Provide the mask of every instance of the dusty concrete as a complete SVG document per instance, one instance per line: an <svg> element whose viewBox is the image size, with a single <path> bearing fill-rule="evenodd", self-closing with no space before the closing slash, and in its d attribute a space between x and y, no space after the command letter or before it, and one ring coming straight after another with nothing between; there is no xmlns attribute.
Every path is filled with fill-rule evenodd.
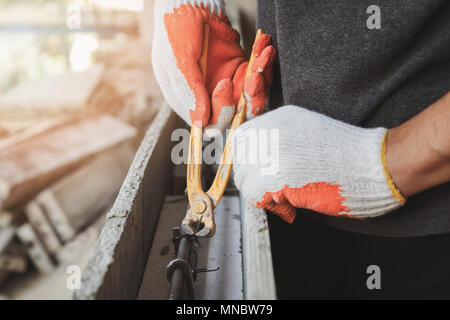
<svg viewBox="0 0 450 320"><path fill-rule="evenodd" d="M244 260L245 298L248 300L271 300L276 299L276 290L269 232L267 218L265 211L253 206L243 198L241 204L242 220Z"/></svg>
<svg viewBox="0 0 450 320"><path fill-rule="evenodd" d="M74 299L133 299L137 297L147 257L152 241L164 197L170 181L171 162L169 157L171 148L170 135L175 127L179 120L166 104L160 111L150 127L139 148L126 178L113 207L109 213L96 247L86 269L83 273L81 289L74 292Z"/></svg>

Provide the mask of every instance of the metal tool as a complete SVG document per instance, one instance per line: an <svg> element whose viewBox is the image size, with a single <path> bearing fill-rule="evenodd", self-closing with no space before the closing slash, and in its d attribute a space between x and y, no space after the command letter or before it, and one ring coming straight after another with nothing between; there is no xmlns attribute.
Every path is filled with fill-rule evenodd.
<svg viewBox="0 0 450 320"><path fill-rule="evenodd" d="M192 300L195 299L193 284L196 280L199 273L213 272L219 270L219 267L213 269L203 268L197 268L197 253L196 248L201 247L195 235L180 234L180 228L173 228L173 239L175 247L176 258L169 263L166 268L166 273L167 277L170 282L169 295L169 300L178 300L185 298Z"/></svg>
<svg viewBox="0 0 450 320"><path fill-rule="evenodd" d="M194 268L191 259L194 253L196 260L196 253L192 247L194 236L186 235L181 235L178 228L174 228L173 233L175 246L176 258L167 265L166 270L167 277L170 282L169 296L169 300L179 300L184 296L191 300L195 298L194 294L193 283L196 276L194 276Z"/></svg>
<svg viewBox="0 0 450 320"><path fill-rule="evenodd" d="M211 186L207 192L203 190L201 182L202 136L202 127L193 124L191 128L188 157L187 172L187 187L189 202L190 205L182 222L181 229L183 233L200 237L211 237L215 234L214 210L220 201L226 188L231 171L232 165L232 138L234 131L245 121L246 103L243 93L241 93L234 118L233 118L221 159L216 175ZM203 53L199 63L205 79L206 73L206 69L209 33L209 28L205 24L204 35ZM245 77L249 77L255 57L252 50ZM256 40L264 33L262 29L259 29L256 36Z"/></svg>

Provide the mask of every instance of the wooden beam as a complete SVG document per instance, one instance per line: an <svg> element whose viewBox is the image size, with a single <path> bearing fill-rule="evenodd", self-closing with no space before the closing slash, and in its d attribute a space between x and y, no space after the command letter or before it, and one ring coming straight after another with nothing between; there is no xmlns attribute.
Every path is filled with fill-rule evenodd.
<svg viewBox="0 0 450 320"><path fill-rule="evenodd" d="M0 227L0 257L4 255L9 253L9 249L13 243L16 231L14 227L13 227L8 223ZM0 286L5 282L6 282L10 275L11 270L5 266L5 261L1 262L0 260ZM5 220L9 223L9 218Z"/></svg>
<svg viewBox="0 0 450 320"><path fill-rule="evenodd" d="M22 244L17 241L15 237L16 233L16 227L12 226L6 227L0 227L0 273L10 272L21 273L25 272L27 268L27 261L25 249Z"/></svg>
<svg viewBox="0 0 450 320"><path fill-rule="evenodd" d="M136 133L135 129L108 115L101 115L68 125L56 128L0 151L0 161L2 165L0 169L0 207L7 209L13 209L40 191L78 165L93 156L133 137Z"/></svg>
<svg viewBox="0 0 450 320"><path fill-rule="evenodd" d="M126 175L132 161L135 151L130 142L126 142L118 145L96 156L78 169L61 179L37 196L35 201L32 202L41 208L45 216L56 231L58 237L64 242L71 240L77 233L95 221L114 201ZM26 210L30 219L30 210ZM35 226L31 219L32 225Z"/></svg>
<svg viewBox="0 0 450 320"><path fill-rule="evenodd" d="M54 229L61 242L65 242L69 241L76 235L76 231L74 227L69 222L68 218L59 204L53 193L47 189L46 189L37 196L36 201L42 208L45 215L51 225Z"/></svg>
<svg viewBox="0 0 450 320"><path fill-rule="evenodd" d="M19 238L25 246L27 248L27 252L31 260L36 267L40 272L47 273L54 271L54 264L50 257L47 253L43 245L32 228L30 224L26 223L21 226L17 229L17 234Z"/></svg>
<svg viewBox="0 0 450 320"><path fill-rule="evenodd" d="M53 254L56 253L62 244L52 227L39 203L35 201L31 201L25 208L25 213L28 219L28 221L32 226L36 232L39 238L48 252Z"/></svg>

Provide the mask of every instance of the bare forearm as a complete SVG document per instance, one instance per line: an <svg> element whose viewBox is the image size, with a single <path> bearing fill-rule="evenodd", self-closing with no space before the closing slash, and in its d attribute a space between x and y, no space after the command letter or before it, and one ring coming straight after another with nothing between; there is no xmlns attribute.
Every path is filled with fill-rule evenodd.
<svg viewBox="0 0 450 320"><path fill-rule="evenodd" d="M410 196L437 185L450 181L450 92L410 120L399 126L389 130L386 151L386 158L388 167L392 177L397 186L405 196Z"/></svg>

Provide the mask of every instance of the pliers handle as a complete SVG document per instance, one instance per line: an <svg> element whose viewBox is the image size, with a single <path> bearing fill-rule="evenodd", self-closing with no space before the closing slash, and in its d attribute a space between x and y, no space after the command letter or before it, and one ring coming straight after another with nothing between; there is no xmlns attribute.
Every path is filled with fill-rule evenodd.
<svg viewBox="0 0 450 320"><path fill-rule="evenodd" d="M231 125L218 169L212 184L208 191L204 192L201 182L202 144L202 136L203 132L201 126L192 125L190 134L187 169L187 188L189 203L190 205L181 226L182 232L200 237L212 237L215 233L214 210L220 201L225 191L232 168L232 137L235 130L245 121L246 107L246 102L242 91ZM205 24L203 53L199 63L205 79L209 34L209 28ZM255 58L254 52L252 51L246 72L245 79L250 75L252 66ZM264 33L262 29L258 29L255 41Z"/></svg>

